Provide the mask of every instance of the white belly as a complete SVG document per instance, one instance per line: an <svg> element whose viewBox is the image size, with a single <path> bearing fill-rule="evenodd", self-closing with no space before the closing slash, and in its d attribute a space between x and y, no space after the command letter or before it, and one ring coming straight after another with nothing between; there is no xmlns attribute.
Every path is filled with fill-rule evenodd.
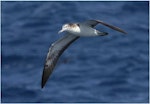
<svg viewBox="0 0 150 104"><path fill-rule="evenodd" d="M87 36L97 36L97 34L96 30L92 28L85 25L80 25L80 28L77 28L76 31L72 31L70 32L74 35L81 36L89 37Z"/></svg>

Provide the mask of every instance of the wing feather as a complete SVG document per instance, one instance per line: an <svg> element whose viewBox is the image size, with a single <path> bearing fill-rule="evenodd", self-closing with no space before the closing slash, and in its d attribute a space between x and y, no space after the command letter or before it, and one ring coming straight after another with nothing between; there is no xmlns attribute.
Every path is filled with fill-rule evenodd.
<svg viewBox="0 0 150 104"><path fill-rule="evenodd" d="M46 61L44 67L42 77L41 87L43 88L52 72L59 58L66 48L72 43L80 37L72 35L70 34L68 34L66 35L60 39L58 40L54 43L53 43L49 49L49 51L47 55Z"/></svg>
<svg viewBox="0 0 150 104"><path fill-rule="evenodd" d="M120 28L109 24L99 20L90 20L86 21L83 23L91 27L95 27L96 25L100 23L101 24L106 26L117 31L121 32L125 34L127 34L125 31Z"/></svg>

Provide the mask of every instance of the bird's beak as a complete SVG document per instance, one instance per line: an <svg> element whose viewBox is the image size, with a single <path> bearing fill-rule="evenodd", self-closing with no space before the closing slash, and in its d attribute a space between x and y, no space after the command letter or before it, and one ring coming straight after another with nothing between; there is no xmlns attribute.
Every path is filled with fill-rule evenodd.
<svg viewBox="0 0 150 104"><path fill-rule="evenodd" d="M63 29L59 31L58 34L64 31Z"/></svg>

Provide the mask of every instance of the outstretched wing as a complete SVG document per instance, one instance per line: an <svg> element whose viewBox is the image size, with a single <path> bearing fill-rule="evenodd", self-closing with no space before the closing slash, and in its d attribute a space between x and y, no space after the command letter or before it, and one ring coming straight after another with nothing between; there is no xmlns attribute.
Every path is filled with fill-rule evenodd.
<svg viewBox="0 0 150 104"><path fill-rule="evenodd" d="M106 26L117 31L121 32L125 34L128 34L126 32L118 27L111 25L99 20L89 20L82 23L91 27L95 27L96 25L100 23L101 24Z"/></svg>
<svg viewBox="0 0 150 104"><path fill-rule="evenodd" d="M65 36L58 40L54 43L53 43L49 49L49 51L47 55L46 61L44 67L42 78L41 87L43 88L52 72L60 56L69 45L77 39L80 37L72 35L70 34L69 34L65 35Z"/></svg>

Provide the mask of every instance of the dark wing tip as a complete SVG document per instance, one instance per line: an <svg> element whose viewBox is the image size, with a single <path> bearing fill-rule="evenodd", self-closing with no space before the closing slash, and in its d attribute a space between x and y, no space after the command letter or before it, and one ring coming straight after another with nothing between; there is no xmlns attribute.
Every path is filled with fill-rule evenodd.
<svg viewBox="0 0 150 104"><path fill-rule="evenodd" d="M127 34L128 34L128 33L124 31L121 33Z"/></svg>
<svg viewBox="0 0 150 104"><path fill-rule="evenodd" d="M120 28L115 26L111 25L99 20L94 20L97 21L99 23L100 23L110 28L120 32L126 34L128 33L126 32Z"/></svg>
<svg viewBox="0 0 150 104"><path fill-rule="evenodd" d="M42 83L41 86L42 90L44 86Z"/></svg>
<svg viewBox="0 0 150 104"><path fill-rule="evenodd" d="M117 29L116 30L122 33L126 34L128 33L123 30L119 28Z"/></svg>
<svg viewBox="0 0 150 104"><path fill-rule="evenodd" d="M45 85L49 77L48 70L49 69L44 69L43 71L41 84L41 88L43 88Z"/></svg>
<svg viewBox="0 0 150 104"><path fill-rule="evenodd" d="M46 83L43 79L42 77L41 88L43 88L44 87Z"/></svg>
<svg viewBox="0 0 150 104"><path fill-rule="evenodd" d="M42 88L45 86L46 82L44 79L44 75L42 75L41 87Z"/></svg>

